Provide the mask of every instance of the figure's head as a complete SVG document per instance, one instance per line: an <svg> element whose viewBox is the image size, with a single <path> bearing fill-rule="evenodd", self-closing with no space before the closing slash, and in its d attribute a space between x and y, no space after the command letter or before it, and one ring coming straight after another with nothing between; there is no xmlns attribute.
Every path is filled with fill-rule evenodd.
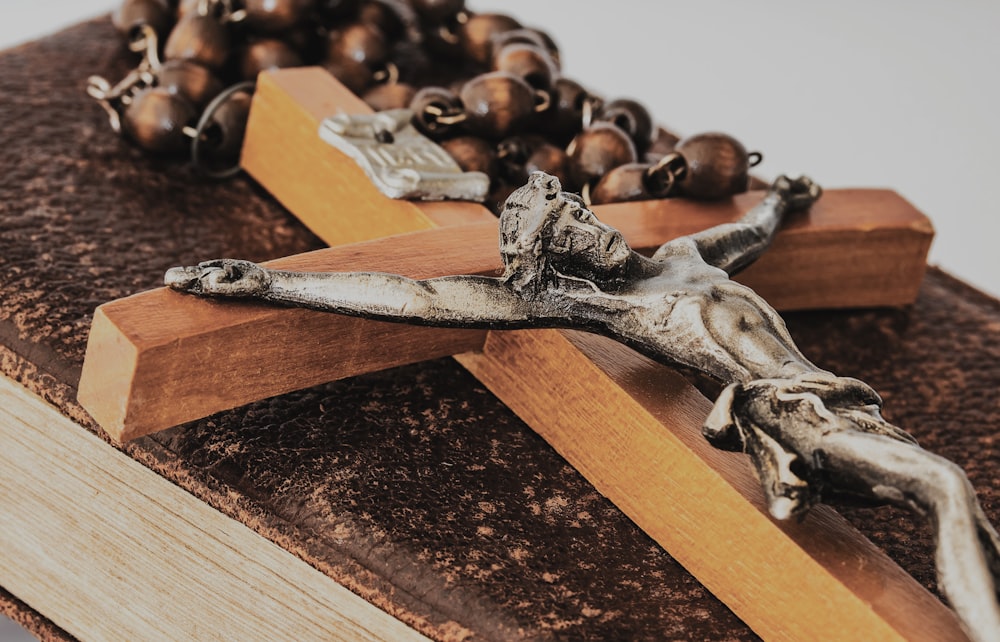
<svg viewBox="0 0 1000 642"><path fill-rule="evenodd" d="M505 275L517 289L543 289L558 273L590 280L599 286L621 277L632 251L618 231L600 222L577 195L562 192L559 179L542 172L533 172L526 184L512 193L506 202L500 217L500 251L505 265Z"/></svg>

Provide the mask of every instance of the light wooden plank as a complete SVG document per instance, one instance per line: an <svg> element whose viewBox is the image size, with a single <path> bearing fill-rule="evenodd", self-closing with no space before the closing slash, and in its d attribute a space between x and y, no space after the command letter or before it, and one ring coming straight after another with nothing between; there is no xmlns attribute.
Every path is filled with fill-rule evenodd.
<svg viewBox="0 0 1000 642"><path fill-rule="evenodd" d="M744 456L715 450L701 437L700 428L712 405L677 374L605 338L578 332L546 331L491 333L484 351L458 356L458 360L509 406L619 508L766 640L898 640L925 641L966 640L953 613L827 506L812 511L804 523L779 523L768 516L759 486Z"/></svg>
<svg viewBox="0 0 1000 642"><path fill-rule="evenodd" d="M1 377L0 388L0 515L1 575L4 587L80 640L196 640L219 639L272 640L422 640L426 638L238 522L227 517L106 444L6 377Z"/></svg>
<svg viewBox="0 0 1000 642"><path fill-rule="evenodd" d="M121 442L263 398L370 371L440 357L481 347L486 331L432 328L366 321L355 318L241 302L205 300L161 288L99 306L92 323L77 399L112 438ZM373 254L381 256L387 268L421 278L440 275L445 269L432 242L412 249L410 240L399 237L366 244L322 250L268 263L275 268L311 271L326 269L364 269L371 265ZM451 245L457 229L438 231L439 250ZM483 263L473 254L455 263L470 269L479 269Z"/></svg>
<svg viewBox="0 0 1000 642"><path fill-rule="evenodd" d="M259 75L241 153L241 167L322 239L338 238L337 245L384 237L387 230L400 233L459 223L488 221L493 218L486 208L465 203L443 202L417 203L387 198L378 191L355 162L320 139L318 132L322 119L339 113L354 114L372 114L371 109L321 67L303 67L268 71Z"/></svg>
<svg viewBox="0 0 1000 642"><path fill-rule="evenodd" d="M759 260L737 276L736 280L748 285L779 310L796 310L908 305L915 300L926 269L926 258L933 236L933 227L928 218L897 193L884 189L830 189L807 211L789 216L770 247ZM712 203L672 200L648 201L597 206L593 209L600 219L620 229L632 245L641 250L654 248L667 239L689 234L736 219L759 201L764 192L748 192L725 202Z"/></svg>

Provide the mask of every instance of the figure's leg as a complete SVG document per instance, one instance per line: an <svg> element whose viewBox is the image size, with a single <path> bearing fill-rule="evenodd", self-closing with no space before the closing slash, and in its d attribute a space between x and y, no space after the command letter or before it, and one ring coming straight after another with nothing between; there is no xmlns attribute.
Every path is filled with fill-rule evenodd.
<svg viewBox="0 0 1000 642"><path fill-rule="evenodd" d="M1000 642L1000 539L986 518L963 471L958 466L919 447L909 435L884 420L879 411L881 400L864 382L817 372L790 379L759 380L729 386L720 396L702 431L718 447L748 451L758 471L772 514L778 517L801 513L822 493L848 492L917 510L930 518L937 539L936 560L939 585L973 640Z"/></svg>
<svg viewBox="0 0 1000 642"><path fill-rule="evenodd" d="M1000 640L1000 539L982 511L973 489L961 468L949 461L915 446L882 436L847 430L826 434L822 440L823 468L834 475L863 483L875 498L899 505L908 505L928 515L933 525L937 541L936 562L939 585L967 628L971 637L976 641Z"/></svg>

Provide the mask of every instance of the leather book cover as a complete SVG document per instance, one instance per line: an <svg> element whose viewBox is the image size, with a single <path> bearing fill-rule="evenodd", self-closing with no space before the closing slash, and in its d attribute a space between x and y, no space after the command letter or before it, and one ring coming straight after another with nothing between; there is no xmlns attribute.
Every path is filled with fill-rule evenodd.
<svg viewBox="0 0 1000 642"><path fill-rule="evenodd" d="M754 633L595 490L525 425L452 360L444 359L310 388L178 427L128 444L124 452L430 637L440 639L755 639ZM3 374L45 398L85 430L98 429L74 400L92 314L98 304L159 285L165 268L220 256L264 260L317 248L321 243L248 179L204 182L182 163L149 157L111 134L101 109L83 91L88 75L123 76L131 61L108 21L102 18L0 54L0 364ZM1000 523L1000 437L1000 303L932 268L916 305L909 308L786 314L792 333L807 356L826 369L866 380L883 394L887 419L911 431L924 446L957 462L967 471L990 520ZM899 510L844 507L846 517L927 587L934 586L931 530ZM45 639L65 634L7 592L0 592L1 609Z"/></svg>

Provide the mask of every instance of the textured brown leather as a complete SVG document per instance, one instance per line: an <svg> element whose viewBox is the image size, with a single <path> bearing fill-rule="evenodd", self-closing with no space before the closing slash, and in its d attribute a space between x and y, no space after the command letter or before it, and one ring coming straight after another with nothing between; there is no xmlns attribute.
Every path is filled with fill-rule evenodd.
<svg viewBox="0 0 1000 642"><path fill-rule="evenodd" d="M8 592L0 588L0 615L15 622L31 633L41 642L69 642L75 639L43 616L32 609L26 604Z"/></svg>
<svg viewBox="0 0 1000 642"><path fill-rule="evenodd" d="M141 440L125 449L130 455L304 559L333 578L432 637L452 640L472 632L477 638L658 639L754 639L754 634L557 456L547 445L456 364L446 359L339 382L253 404ZM91 313L104 301L158 285L165 267L218 256L266 259L319 247L318 241L255 186L244 179L219 184L199 182L182 164L148 157L110 134L101 111L83 92L84 79L93 72L117 78L126 71L125 56L109 23L100 19L0 55L0 339L0 370L49 399L88 429L96 429L74 400ZM887 417L910 430L928 447L965 466L991 520L1000 522L1000 386L1000 303L932 269L913 309L789 314L789 326L806 354L827 369L866 380L884 395ZM893 509L844 509L848 518L928 587L934 584L930 531L922 522Z"/></svg>

